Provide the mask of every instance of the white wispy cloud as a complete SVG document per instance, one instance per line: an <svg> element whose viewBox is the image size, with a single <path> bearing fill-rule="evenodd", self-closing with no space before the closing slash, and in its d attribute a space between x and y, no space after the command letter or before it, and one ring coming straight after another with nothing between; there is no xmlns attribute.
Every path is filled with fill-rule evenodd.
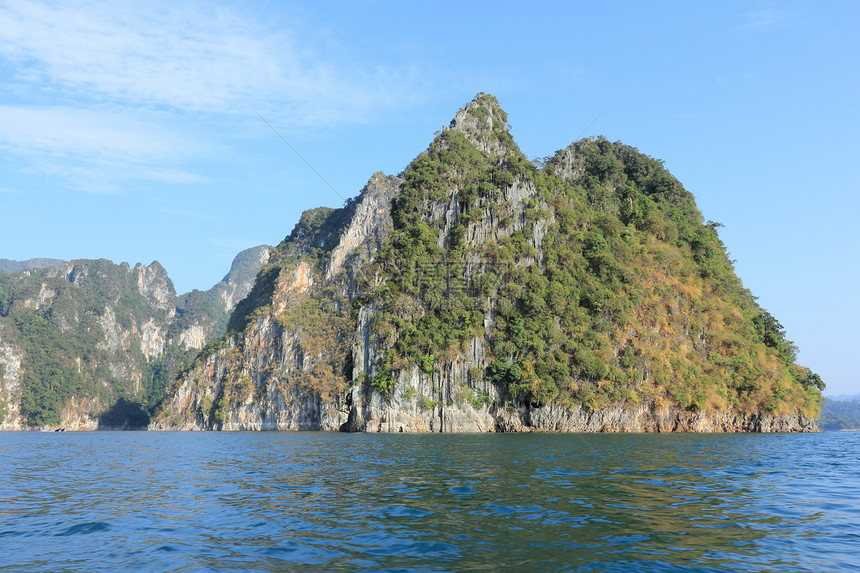
<svg viewBox="0 0 860 573"><path fill-rule="evenodd" d="M781 27L792 21L795 15L793 10L782 8L762 8L755 10L748 11L739 15L736 31L742 31L765 30Z"/></svg>
<svg viewBox="0 0 860 573"><path fill-rule="evenodd" d="M156 161L171 157L181 156L184 146L179 135L165 132L164 127L148 124L123 113L115 113L62 107L34 108L19 106L0 105L0 122L3 126L0 136L0 145L18 152L28 154L38 154L46 150L65 158L97 156L105 162L118 161L138 163Z"/></svg>
<svg viewBox="0 0 860 573"><path fill-rule="evenodd" d="M48 3L28 1L0 3L0 56L18 66L13 81L65 92L69 96L109 100L131 106L154 106L206 112L246 112L249 104L276 104L279 108L293 109L291 120L314 125L363 116L369 108L392 103L405 94L404 78L417 82L419 75L413 71L361 66L349 59L345 52L324 54L314 48L312 34L281 28L276 29L223 8L211 9L209 4L182 4L168 7L157 2L145 5L106 3Z"/></svg>
<svg viewBox="0 0 860 573"><path fill-rule="evenodd" d="M427 81L426 74L414 69L393 70L354 61L348 50L316 40L312 31L273 22L208 3L126 3L0 0L0 64L10 71L0 91L0 149L29 158L31 170L63 177L74 187L109 191L120 187L118 180L140 179L178 183L201 180L180 162L205 155L211 148L202 135L190 136L170 127L169 117L217 122L228 135L232 127L239 132L252 107L261 111L269 120L295 129L324 127L367 120L413 100Z"/></svg>
<svg viewBox="0 0 860 573"><path fill-rule="evenodd" d="M30 166L26 171L63 178L70 187L99 192L114 192L120 190L119 183L134 180L144 180L180 183L200 180L200 176L182 170L177 165L204 146L155 122L145 121L130 114L62 107L32 108L18 106L0 105L0 149L25 158Z"/></svg>
<svg viewBox="0 0 860 573"><path fill-rule="evenodd" d="M244 91L268 80L275 69L270 57L263 53L262 40L228 30L220 18L170 10L163 12L105 3L46 4L35 2L13 2L0 11L0 54L23 65L17 78L22 81L45 83L75 92L138 103L209 109L222 108Z"/></svg>

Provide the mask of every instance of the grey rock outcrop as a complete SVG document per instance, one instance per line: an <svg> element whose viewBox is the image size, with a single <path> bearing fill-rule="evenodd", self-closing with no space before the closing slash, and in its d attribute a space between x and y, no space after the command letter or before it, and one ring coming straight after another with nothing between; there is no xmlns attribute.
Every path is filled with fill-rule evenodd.
<svg viewBox="0 0 860 573"><path fill-rule="evenodd" d="M24 356L17 347L4 341L4 332L0 327L0 430L19 429L21 425L20 414L20 398L21 392L20 373Z"/></svg>
<svg viewBox="0 0 860 573"><path fill-rule="evenodd" d="M550 189L530 168L508 133L507 119L493 98L482 96L463 108L420 160L432 151L443 157L452 147L468 148L455 166L424 163L397 176L374 175L358 197L339 210L321 208L305 213L296 229L276 248L247 298L237 306L228 334L200 357L172 388L149 429L158 430L335 430L359 432L669 432L788 432L817 430L814 421L800 412L742 410L729 406L683 407L671 398L637 395L634 389L655 374L641 365L624 399L591 401L592 409L557 392L548 399L518 399L487 374L492 362L513 362L494 341L500 319L498 286L476 287L481 276L504 276L510 269L493 268L493 254L504 245L516 245L517 269L547 267L546 242L564 217L572 218L579 204L563 204L561 187L580 185L588 167L577 143L558 153L546 170L556 188ZM475 330L421 360L407 360L393 351L399 336L408 336L416 321L437 310L419 296L443 298L460 287L469 289L482 318ZM440 254L454 245L462 254L456 277L444 275L447 269L402 267L409 251L417 243ZM386 290L398 273L438 272L445 293L421 293L409 283L394 294ZM592 210L617 217L617 188L606 188L590 199ZM704 352L703 334L685 328L678 328L681 344L691 352ZM567 376L568 388L599 388L607 381L578 374ZM489 175L462 180L470 160L480 163ZM590 223L567 223L571 234L584 244ZM403 205L413 205L419 223L405 227ZM620 343L608 349L605 360L620 363ZM667 322L682 313L669 305ZM422 180L421 197L412 182ZM489 185L479 192L467 186ZM624 275L618 285L633 281ZM381 324L385 312L391 322Z"/></svg>

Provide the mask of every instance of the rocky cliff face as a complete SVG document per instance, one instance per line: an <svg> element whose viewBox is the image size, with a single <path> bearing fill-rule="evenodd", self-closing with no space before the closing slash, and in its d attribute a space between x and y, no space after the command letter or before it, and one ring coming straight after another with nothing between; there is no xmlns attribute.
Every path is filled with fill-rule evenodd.
<svg viewBox="0 0 860 573"><path fill-rule="evenodd" d="M0 336L2 347L0 362L5 364L4 389L0 398L0 410L5 410L3 428L13 429L28 425L54 425L93 430L99 425L99 419L121 396L141 400L151 388L153 377L151 365L164 354L167 331L175 313L173 285L158 262L148 266L117 265L105 260L88 261L80 260L0 276Z"/></svg>
<svg viewBox="0 0 860 573"><path fill-rule="evenodd" d="M150 410L157 405L178 370L190 363L196 351L225 330L228 308L223 300L248 292L269 251L268 247L258 247L239 273L230 273L198 307L188 303L188 295L179 301L165 269L156 262L149 265L114 264L105 260L82 260L44 264L32 262L5 265L12 270L26 265L26 270L0 274L0 429L20 429L27 426L56 426L72 429L95 429L101 427L146 426Z"/></svg>
<svg viewBox="0 0 860 573"><path fill-rule="evenodd" d="M481 95L457 114L450 126L398 177L375 174L360 195L340 210L319 209L305 213L293 233L273 251L248 297L235 309L227 336L201 355L170 391L150 429L331 430L379 432L594 431L811 431L820 394L810 371L795 365L778 323L743 290L712 227L705 226L690 194L656 162L628 147L599 140L579 141L536 166L522 155L508 132L507 117L491 96Z"/></svg>
<svg viewBox="0 0 860 573"><path fill-rule="evenodd" d="M23 356L19 348L11 344L4 342L5 334L0 328L0 430L17 429L21 427L20 410L21 385L20 381Z"/></svg>

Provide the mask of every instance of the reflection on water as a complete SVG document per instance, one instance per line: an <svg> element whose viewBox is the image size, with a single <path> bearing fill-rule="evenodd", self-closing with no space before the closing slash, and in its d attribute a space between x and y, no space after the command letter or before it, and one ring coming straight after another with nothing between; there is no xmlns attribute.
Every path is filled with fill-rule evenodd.
<svg viewBox="0 0 860 573"><path fill-rule="evenodd" d="M0 566L13 570L244 570L418 570L425 571L570 570L593 571L664 570L847 570L860 565L860 498L857 475L860 468L860 434L774 435L420 435L127 433L0 433Z"/></svg>

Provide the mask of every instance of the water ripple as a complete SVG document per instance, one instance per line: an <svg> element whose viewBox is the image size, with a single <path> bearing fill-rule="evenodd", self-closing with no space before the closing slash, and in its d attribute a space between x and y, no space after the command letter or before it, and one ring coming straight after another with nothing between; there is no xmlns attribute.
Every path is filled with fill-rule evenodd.
<svg viewBox="0 0 860 573"><path fill-rule="evenodd" d="M58 537L63 537L75 535L86 535L106 530L110 528L109 524L100 521L98 522L85 523L74 525L62 532L55 535Z"/></svg>
<svg viewBox="0 0 860 573"><path fill-rule="evenodd" d="M754 436L750 435L407 435L139 433L1 433L0 438L0 569L19 571L70 570L110 571L135 569L197 571L225 570L462 571L840 571L857 570L860 544L860 434Z"/></svg>

